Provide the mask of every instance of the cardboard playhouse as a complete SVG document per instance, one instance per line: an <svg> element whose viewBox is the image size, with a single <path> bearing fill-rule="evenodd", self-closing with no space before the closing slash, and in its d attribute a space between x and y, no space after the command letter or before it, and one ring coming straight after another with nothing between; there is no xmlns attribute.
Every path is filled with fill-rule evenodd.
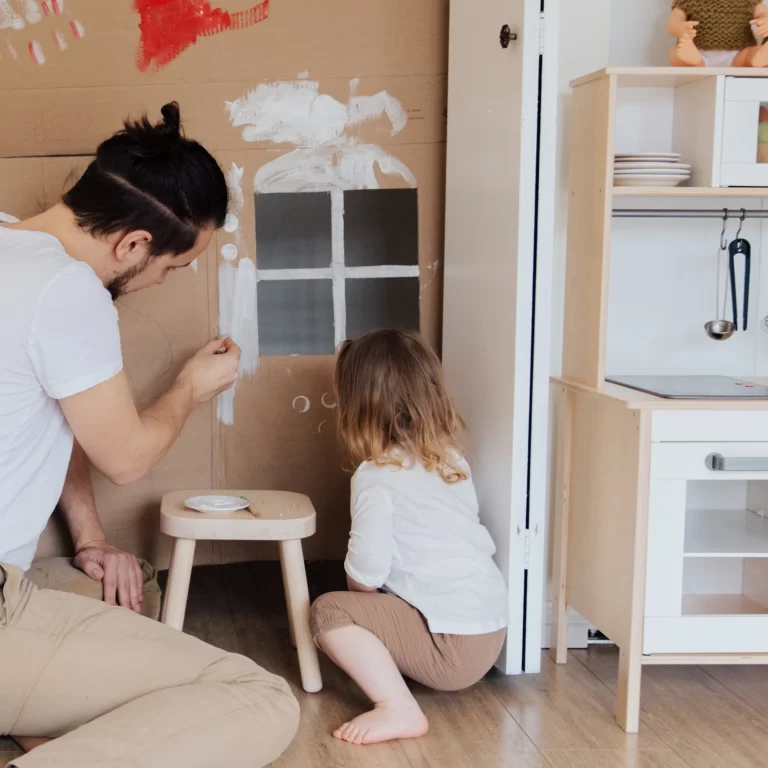
<svg viewBox="0 0 768 768"><path fill-rule="evenodd" d="M122 118L146 112L155 120L163 103L178 100L187 135L202 142L220 161L230 186L230 215L205 256L161 285L118 301L125 367L140 407L167 389L184 360L210 338L230 333L243 347L242 377L233 393L195 411L174 448L142 481L117 489L99 475L94 477L99 510L111 543L167 567L169 546L158 531L159 501L170 490L209 488L282 489L308 494L318 513L317 534L304 544L308 559L342 558L349 525L348 500L349 476L336 443L332 386L333 350L339 341L379 326L419 327L430 344L440 347L448 0L368 0L356 4L340 0L220 0L221 6L201 0L0 0L0 210L24 218L54 203L82 169L99 142L121 127ZM218 563L275 556L257 543L210 543L197 547L197 563ZM70 544L54 518L41 542L38 557L68 553Z"/></svg>

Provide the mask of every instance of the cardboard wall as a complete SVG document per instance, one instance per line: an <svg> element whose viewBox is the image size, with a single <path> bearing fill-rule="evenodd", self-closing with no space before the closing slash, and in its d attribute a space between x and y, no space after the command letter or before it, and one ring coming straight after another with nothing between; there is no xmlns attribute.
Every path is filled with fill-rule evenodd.
<svg viewBox="0 0 768 768"><path fill-rule="evenodd" d="M198 0L40 0L40 21L29 18L30 0L0 2L0 158L0 210L24 217L57 200L69 176L126 115L148 112L155 118L162 103L178 100L188 135L204 143L226 169L242 169L243 206L236 235L221 231L197 269L177 273L164 285L120 299L121 332L126 367L140 405L163 392L188 354L218 333L220 249L237 241L240 259L258 260L254 222L254 178L264 166L297 151L327 155L334 164L366 147L383 160L373 167L372 184L377 187L417 187L421 329L427 340L440 348L448 0L371 0L353 4L339 0L272 0L258 6L247 0L222 0L223 10ZM111 542L167 566L168 545L157 532L158 502L165 491L206 486L285 489L309 494L318 512L318 533L304 545L309 559L343 557L348 529L348 475L335 440L331 390L332 356L261 357L257 370L237 384L232 424L223 424L214 405L200 408L190 420L177 444L147 477L129 488L115 488L102 478L94 478L100 511ZM294 90L315 87L321 104L342 115L343 131L330 139L311 123L307 131L259 130L264 113L251 125L233 125L227 104L278 81ZM226 543L200 546L197 561L209 563L275 556L270 548ZM67 551L66 538L53 523L41 543L40 556ZM309 410L293 408L296 397L308 399ZM410 176L390 171L393 165L406 168ZM368 96L378 98L362 105L353 99ZM382 107L360 117L374 102Z"/></svg>

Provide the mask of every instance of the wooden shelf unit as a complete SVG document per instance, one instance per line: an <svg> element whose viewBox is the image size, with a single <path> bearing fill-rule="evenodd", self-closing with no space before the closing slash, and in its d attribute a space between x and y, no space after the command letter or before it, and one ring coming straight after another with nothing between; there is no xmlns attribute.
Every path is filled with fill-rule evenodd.
<svg viewBox="0 0 768 768"><path fill-rule="evenodd" d="M660 398L605 381L612 214L635 198L760 198L768 196L768 188L637 188L612 186L618 89L623 88L677 88L699 83L707 89L718 77L768 78L767 70L659 69L606 69L573 82L562 378L552 379L553 396L559 400L556 466L554 569L556 632L554 659L566 664L568 608L575 610L620 647L616 721L629 733L639 728L641 669L646 664L768 664L768 586L768 523L745 511L721 512L720 524L730 514L736 530L706 532L698 527L710 512L686 509L689 481L765 482L768 495L768 472L719 472L707 469L707 454L768 458L768 401L676 400ZM702 558L716 558L723 568L743 568L744 582L731 587L745 594L686 594L683 571L704 565ZM685 98L680 101L680 115L687 120ZM754 538L751 525L762 534Z"/></svg>

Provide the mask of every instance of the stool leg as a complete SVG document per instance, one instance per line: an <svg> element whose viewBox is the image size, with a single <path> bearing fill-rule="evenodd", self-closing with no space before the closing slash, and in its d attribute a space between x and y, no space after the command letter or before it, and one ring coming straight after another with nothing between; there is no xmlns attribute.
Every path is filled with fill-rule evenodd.
<svg viewBox="0 0 768 768"><path fill-rule="evenodd" d="M290 640L293 647L297 647L293 616L291 611L289 608L288 613L289 630ZM281 556L280 560L281 566L283 584L287 595L288 574L287 574L285 558Z"/></svg>
<svg viewBox="0 0 768 768"><path fill-rule="evenodd" d="M162 622L168 626L181 631L183 626L195 549L196 541L191 539L176 538L174 544L163 611Z"/></svg>
<svg viewBox="0 0 768 768"><path fill-rule="evenodd" d="M312 639L309 624L309 595L302 549L300 540L279 541L280 555L285 581L286 600L290 619L296 640L302 684L305 691L314 693L322 689L322 683L317 650Z"/></svg>

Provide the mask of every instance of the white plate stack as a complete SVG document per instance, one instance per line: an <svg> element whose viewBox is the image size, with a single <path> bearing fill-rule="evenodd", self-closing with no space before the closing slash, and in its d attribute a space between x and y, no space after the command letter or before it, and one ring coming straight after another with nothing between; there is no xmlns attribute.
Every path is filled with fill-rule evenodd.
<svg viewBox="0 0 768 768"><path fill-rule="evenodd" d="M639 153L637 154L616 154L614 165L614 185L624 187L674 187L690 179L692 166L681 163L681 155L674 153Z"/></svg>

